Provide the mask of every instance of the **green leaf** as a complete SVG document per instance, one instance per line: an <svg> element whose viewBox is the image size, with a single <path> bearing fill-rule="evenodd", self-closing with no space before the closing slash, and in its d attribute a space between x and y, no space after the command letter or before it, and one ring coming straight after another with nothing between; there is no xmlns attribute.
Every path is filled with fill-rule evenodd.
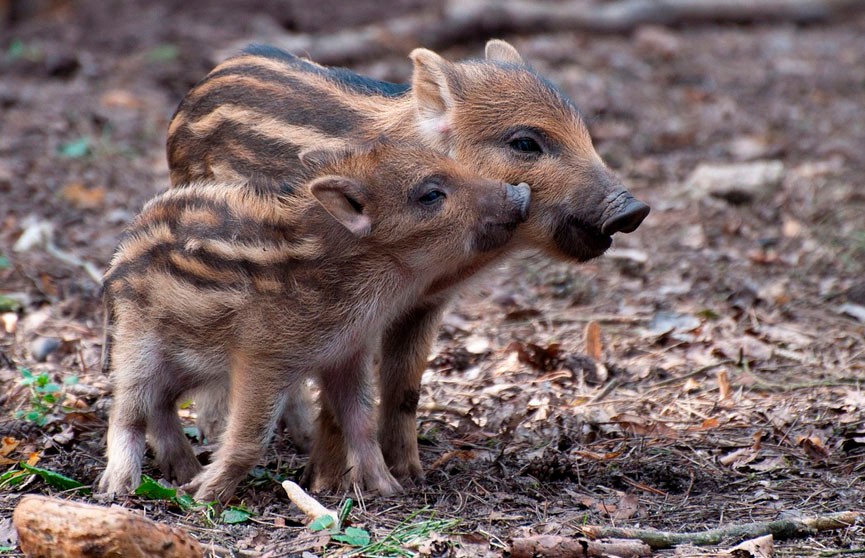
<svg viewBox="0 0 865 558"><path fill-rule="evenodd" d="M21 309L21 304L16 300L10 297L4 295L0 295L0 312L16 312ZM1 265L0 269L4 269Z"/></svg>
<svg viewBox="0 0 865 558"><path fill-rule="evenodd" d="M7 50L6 57L13 60L20 58L24 55L25 51L25 46L24 42L20 39L14 39L10 44Z"/></svg>
<svg viewBox="0 0 865 558"><path fill-rule="evenodd" d="M188 437L200 442L202 441L200 430L195 426L187 426L183 428L184 434Z"/></svg>
<svg viewBox="0 0 865 558"><path fill-rule="evenodd" d="M86 136L63 144L59 148L59 154L63 157L73 159L81 158L89 154L90 150L90 140Z"/></svg>
<svg viewBox="0 0 865 558"><path fill-rule="evenodd" d="M12 267L11 263L8 257L4 255L0 254L0 269L8 269Z"/></svg>
<svg viewBox="0 0 865 558"><path fill-rule="evenodd" d="M146 475L142 475L142 483L135 489L134 494L148 499L169 501L174 503L182 509L186 510L202 506L202 504L196 502L192 496L188 494L180 494L177 489L165 487L152 478Z"/></svg>
<svg viewBox="0 0 865 558"><path fill-rule="evenodd" d="M195 500L192 495L184 493L175 497L173 501L182 509L186 510L197 507L203 506Z"/></svg>
<svg viewBox="0 0 865 558"><path fill-rule="evenodd" d="M333 517L330 515L322 515L309 524L308 528L314 532L323 530L331 527L334 523Z"/></svg>
<svg viewBox="0 0 865 558"><path fill-rule="evenodd" d="M25 481L28 477L25 471L18 469L14 469L0 475L0 487L15 486Z"/></svg>
<svg viewBox="0 0 865 558"><path fill-rule="evenodd" d="M227 524L234 524L246 522L253 514L249 511L242 508L230 507L222 511L220 516L221 522Z"/></svg>
<svg viewBox="0 0 865 558"><path fill-rule="evenodd" d="M84 485L76 480L56 472L27 464L24 462L19 463L23 469L39 476L47 483L52 486L61 490L66 490L84 487Z"/></svg>
<svg viewBox="0 0 865 558"><path fill-rule="evenodd" d="M366 530L354 527L349 527L345 529L344 534L340 534L332 535L332 539L353 546L365 546L369 544L371 539L369 534Z"/></svg>
<svg viewBox="0 0 865 558"><path fill-rule="evenodd" d="M353 501L351 498L347 498L343 504L340 509L338 516L338 526L342 526L345 522L353 507Z"/></svg>
<svg viewBox="0 0 865 558"><path fill-rule="evenodd" d="M706 308L700 311L695 314L696 316L704 319L713 321L720 319L721 316L711 309Z"/></svg>
<svg viewBox="0 0 865 558"><path fill-rule="evenodd" d="M33 422L40 426L44 426L47 422L47 419L44 415L42 411L37 410L33 410L28 412L24 415L24 419L30 422Z"/></svg>
<svg viewBox="0 0 865 558"><path fill-rule="evenodd" d="M153 48L147 53L147 57L150 61L157 62L167 62L176 59L179 55L179 51L178 47L172 44L163 44Z"/></svg>
<svg viewBox="0 0 865 558"><path fill-rule="evenodd" d="M146 475L142 475L142 482L134 491L135 495L150 499L174 501L177 495L177 490L175 489L164 487L152 478Z"/></svg>
<svg viewBox="0 0 865 558"><path fill-rule="evenodd" d="M74 385L78 383L79 379L76 375L72 375L64 378L63 383L66 385Z"/></svg>
<svg viewBox="0 0 865 558"><path fill-rule="evenodd" d="M57 383L50 382L50 383L40 385L37 389L40 393L49 394L60 392L61 388Z"/></svg>

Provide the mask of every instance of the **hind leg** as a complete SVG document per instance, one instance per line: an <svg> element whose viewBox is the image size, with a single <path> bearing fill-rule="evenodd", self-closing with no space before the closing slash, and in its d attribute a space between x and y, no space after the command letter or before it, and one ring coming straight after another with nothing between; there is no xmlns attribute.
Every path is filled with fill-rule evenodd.
<svg viewBox="0 0 865 558"><path fill-rule="evenodd" d="M108 463L99 483L99 492L122 494L131 492L140 484L142 460L146 444L146 437L149 432L161 464L170 470L187 471L195 460L192 450L185 438L176 413L175 403L178 396L176 372L163 357L161 340L155 335L142 334L137 331L125 336L125 324L119 322L112 358L113 364L114 401L109 420L107 451Z"/></svg>
<svg viewBox="0 0 865 558"><path fill-rule="evenodd" d="M245 355L235 355L232 364L230 398L227 426L213 460L184 489L193 493L196 500L225 502L233 495L238 485L260 460L272 436L276 424L278 411L282 409L287 391L285 377L291 377L277 364L269 364L258 360L252 361Z"/></svg>
<svg viewBox="0 0 865 558"><path fill-rule="evenodd" d="M176 401L179 394L177 396L157 401L150 409L147 432L150 443L154 450L157 463L165 478L173 480L179 484L183 484L191 480L202 468L185 434L177 412Z"/></svg>
<svg viewBox="0 0 865 558"><path fill-rule="evenodd" d="M310 388L305 382L301 382L287 393L278 413L277 431L284 430L296 448L302 452L309 452L312 445L314 401ZM196 424L199 430L209 443L218 443L221 439L226 427L229 404L229 387L227 381L223 384L215 385L196 393L194 397L197 417Z"/></svg>
<svg viewBox="0 0 865 558"><path fill-rule="evenodd" d="M185 436L176 411L176 402L181 393L188 388L190 374L183 374L163 357L163 342L158 336L140 332L141 324L136 324L132 331L127 331L126 324L118 323L116 340L112 358L114 365L112 376L114 383L114 402L109 421L107 456L108 463L99 483L99 491L120 494L133 491L140 483L142 460L148 435L156 454L160 467L167 476L187 481L201 468Z"/></svg>

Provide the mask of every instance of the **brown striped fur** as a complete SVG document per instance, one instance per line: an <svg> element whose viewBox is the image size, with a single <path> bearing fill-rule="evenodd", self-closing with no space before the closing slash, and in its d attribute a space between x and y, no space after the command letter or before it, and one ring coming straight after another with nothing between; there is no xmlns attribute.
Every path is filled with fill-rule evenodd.
<svg viewBox="0 0 865 558"><path fill-rule="evenodd" d="M251 467L259 461L277 420L276 412L309 375L318 379L328 422L314 445L306 476L314 489L345 487L355 482L365 489L385 494L401 489L386 465L378 443L369 378L380 331L414 304L434 280L499 250L510 239L527 209L528 189L479 178L448 157L426 148L384 141L352 152L315 152L306 154L313 179L286 194L265 185L204 181L169 191L148 202L125 234L105 276L106 300L111 317L111 358L115 397L108 432L108 464L98 486L101 492L124 493L139 483L146 436L165 475L187 485L198 500L227 500ZM175 407L181 396L199 392L227 394L228 420L222 443L211 464L201 470L181 427Z"/></svg>
<svg viewBox="0 0 865 558"><path fill-rule="evenodd" d="M631 232L648 213L648 207L634 200L597 154L588 131L574 103L549 82L532 70L510 44L492 39L482 60L451 62L424 48L410 53L414 66L411 86L379 82L342 69L326 68L269 47L256 47L219 65L186 95L170 124L167 149L172 182L176 187L204 177L268 176L272 183L290 187L303 180L303 168L296 163L299 152L320 143L335 145L351 140L367 140L384 134L396 141L421 141L472 167L483 176L514 183L527 182L532 186L532 206L528 222L519 229L510 250L528 247L571 261L584 261L600 255L610 246L613 232ZM388 463L398 478L421 478L413 407L439 315L458 286L494 261L492 257L436 281L416 307L394 321L382 337L381 384L381 443Z"/></svg>

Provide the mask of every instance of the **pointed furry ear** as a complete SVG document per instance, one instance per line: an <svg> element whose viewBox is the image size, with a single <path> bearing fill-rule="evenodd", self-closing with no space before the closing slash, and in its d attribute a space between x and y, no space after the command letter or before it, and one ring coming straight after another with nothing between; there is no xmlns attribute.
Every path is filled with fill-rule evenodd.
<svg viewBox="0 0 865 558"><path fill-rule="evenodd" d="M366 186L350 178L330 175L318 178L309 185L312 194L327 212L354 235L360 238L367 236L370 232L372 227L371 219L366 213L368 201L368 192Z"/></svg>
<svg viewBox="0 0 865 558"><path fill-rule="evenodd" d="M433 139L441 139L449 132L449 114L454 104L454 100L448 78L451 73L451 64L436 53L426 49L419 48L412 51L409 56L414 63L414 67L412 79L412 90L417 106L422 131L431 135Z"/></svg>
<svg viewBox="0 0 865 558"><path fill-rule="evenodd" d="M486 59L491 61L515 64L525 64L524 60L515 48L508 42L498 39L492 39L487 42L485 49L485 55Z"/></svg>

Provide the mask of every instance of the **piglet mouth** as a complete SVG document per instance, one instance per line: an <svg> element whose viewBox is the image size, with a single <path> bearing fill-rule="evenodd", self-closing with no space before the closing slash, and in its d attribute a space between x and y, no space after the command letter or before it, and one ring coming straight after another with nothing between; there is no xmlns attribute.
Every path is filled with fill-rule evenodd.
<svg viewBox="0 0 865 558"><path fill-rule="evenodd" d="M601 256L612 244L612 237L603 233L595 227L590 226L577 217L573 216L563 221L559 226L555 236L556 246L569 257L579 261L586 261Z"/></svg>
<svg viewBox="0 0 865 558"><path fill-rule="evenodd" d="M509 221L510 222L487 223L483 224L480 231L475 235L474 239L473 248L479 252L488 252L500 248L509 242L514 235L517 226L517 222Z"/></svg>

